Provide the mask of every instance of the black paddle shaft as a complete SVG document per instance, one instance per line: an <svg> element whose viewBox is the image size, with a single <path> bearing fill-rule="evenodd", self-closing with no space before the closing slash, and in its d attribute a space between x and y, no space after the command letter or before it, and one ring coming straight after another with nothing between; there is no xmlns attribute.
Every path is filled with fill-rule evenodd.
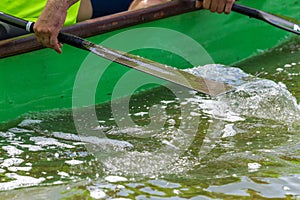
<svg viewBox="0 0 300 200"><path fill-rule="evenodd" d="M2 12L0 12L0 21L1 21L14 26L25 30L28 32L34 33L33 26L34 28L34 22L27 21L10 15ZM86 50L90 50L89 49L92 45L93 44L88 41L83 39L67 33L60 32L58 36L58 39L60 42L68 44L72 46Z"/></svg>

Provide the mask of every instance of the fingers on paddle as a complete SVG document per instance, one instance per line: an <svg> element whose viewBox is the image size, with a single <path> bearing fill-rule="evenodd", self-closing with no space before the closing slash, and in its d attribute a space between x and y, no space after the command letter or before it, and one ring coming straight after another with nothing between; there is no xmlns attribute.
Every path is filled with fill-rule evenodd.
<svg viewBox="0 0 300 200"><path fill-rule="evenodd" d="M220 4L218 1L219 0L212 0L210 7L210 11L212 12L216 12L218 9L219 8L221 7L221 4L224 6L223 0Z"/></svg>
<svg viewBox="0 0 300 200"><path fill-rule="evenodd" d="M60 43L59 42L57 38L58 34L58 33L55 32L48 28L41 28L34 26L34 30L37 41L43 45L43 46L54 49L57 53L62 53L62 44Z"/></svg>
<svg viewBox="0 0 300 200"><path fill-rule="evenodd" d="M62 48L61 50L62 46L61 43L58 42L57 35L52 35L50 38L50 48L54 49L57 53L62 53Z"/></svg>
<svg viewBox="0 0 300 200"><path fill-rule="evenodd" d="M225 6L224 12L227 14L229 14L231 11L233 5L235 1L233 0L227 0L227 2Z"/></svg>
<svg viewBox="0 0 300 200"><path fill-rule="evenodd" d="M201 8L202 6L202 2L198 0L196 0L195 5L196 8Z"/></svg>
<svg viewBox="0 0 300 200"><path fill-rule="evenodd" d="M211 1L212 0L204 0L203 3L203 8L208 9L210 9Z"/></svg>
<svg viewBox="0 0 300 200"><path fill-rule="evenodd" d="M224 13L229 14L233 5L235 1L236 0L204 0L203 3L203 8L208 9L212 12Z"/></svg>

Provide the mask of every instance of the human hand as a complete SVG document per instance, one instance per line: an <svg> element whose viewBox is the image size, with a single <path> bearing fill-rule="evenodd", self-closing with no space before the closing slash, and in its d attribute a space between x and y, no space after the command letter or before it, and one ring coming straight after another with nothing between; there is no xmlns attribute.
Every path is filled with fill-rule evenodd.
<svg viewBox="0 0 300 200"><path fill-rule="evenodd" d="M196 7L198 8L202 6L204 9L208 9L212 12L224 13L229 14L231 11L232 7L235 2L235 0L205 0L201 1L197 0L196 3Z"/></svg>
<svg viewBox="0 0 300 200"><path fill-rule="evenodd" d="M57 3L57 1L53 1L49 0L46 5L42 13L35 24L33 29L38 42L39 42L44 46L54 49L57 53L62 53L62 44L58 41L57 37L59 33L59 32L63 25L66 18L67 12L68 7L66 5Z"/></svg>

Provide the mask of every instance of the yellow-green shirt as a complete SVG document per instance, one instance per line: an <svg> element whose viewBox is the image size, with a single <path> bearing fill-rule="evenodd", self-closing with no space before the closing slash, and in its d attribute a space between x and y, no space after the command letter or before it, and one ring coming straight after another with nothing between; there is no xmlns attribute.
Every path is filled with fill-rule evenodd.
<svg viewBox="0 0 300 200"><path fill-rule="evenodd" d="M46 4L47 0L0 0L0 11L29 21L36 21L40 15ZM80 2L77 2L69 8L67 16L65 23L65 25L69 25L74 24L76 23L76 19L78 12L80 4Z"/></svg>

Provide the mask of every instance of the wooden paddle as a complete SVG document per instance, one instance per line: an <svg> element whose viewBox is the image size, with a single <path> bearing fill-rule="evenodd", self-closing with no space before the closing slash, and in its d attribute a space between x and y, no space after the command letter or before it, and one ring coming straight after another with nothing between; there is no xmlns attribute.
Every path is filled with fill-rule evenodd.
<svg viewBox="0 0 300 200"><path fill-rule="evenodd" d="M232 9L232 11L254 18L264 21L274 26L287 31L300 35L300 28L299 21L295 19L275 14L272 14L256 9L241 5L237 4L233 4ZM202 2L204 1L202 0L198 0Z"/></svg>
<svg viewBox="0 0 300 200"><path fill-rule="evenodd" d="M82 38L66 33L60 32L58 36L59 41L81 49L89 51L95 54L104 58L123 65L157 77L174 83L188 88L199 92L213 96L230 91L234 90L233 86L220 82L218 82L194 75L184 71L168 66L134 55L117 50L110 49L99 45L94 44ZM24 29L29 32L34 32L33 29L34 23L0 12L0 21L7 23L20 28Z"/></svg>

